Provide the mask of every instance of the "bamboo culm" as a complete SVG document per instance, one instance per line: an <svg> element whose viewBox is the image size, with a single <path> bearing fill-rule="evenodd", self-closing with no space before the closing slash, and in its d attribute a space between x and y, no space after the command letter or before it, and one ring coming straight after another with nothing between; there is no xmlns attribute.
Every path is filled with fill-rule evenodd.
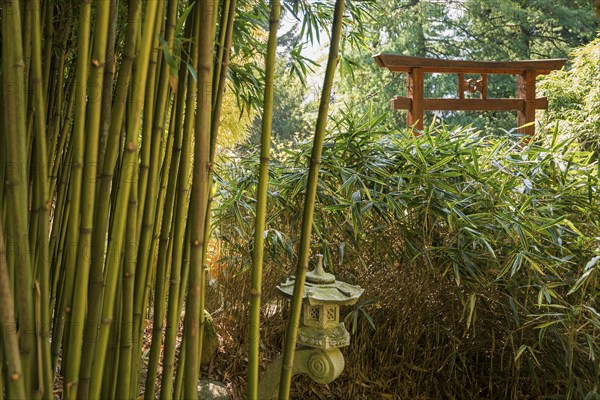
<svg viewBox="0 0 600 400"><path fill-rule="evenodd" d="M271 0L270 26L267 53L265 63L265 81L264 106L262 122L259 180L257 190L257 200L254 233L254 246L252 255L251 288L248 352L247 399L258 399L259 346L260 336L260 314L262 283L262 276L264 249L264 235L266 220L268 182L274 95L274 78L277 44L277 33L281 8L279 0Z"/></svg>
<svg viewBox="0 0 600 400"><path fill-rule="evenodd" d="M197 70L198 75L197 102L197 113L195 131L193 178L190 204L194 204L191 208L191 248L190 275L188 286L184 327L184 334L188 338L185 349L186 355L184 377L184 398L193 398L197 396L197 384L199 377L199 354L201 350L201 319L203 319L203 301L204 269L203 260L205 252L205 229L206 213L208 204L209 186L208 178L209 174L210 133L212 109L212 97L210 93L212 86L212 52L214 25L214 16L215 4L214 0L203 0L196 3L200 13L196 14L199 19L200 26L197 44L199 50Z"/></svg>
<svg viewBox="0 0 600 400"><path fill-rule="evenodd" d="M314 210L323 143L325 135L333 81L338 62L340 40L342 31L345 6L344 0L336 0L328 60L320 101L312 152L310 160L309 171L301 229L299 257L295 275L295 282L293 295L290 307L290 314L286 332L286 339L283 357L278 398L282 400L287 400L289 396L298 328L300 317L305 279L308 267Z"/></svg>

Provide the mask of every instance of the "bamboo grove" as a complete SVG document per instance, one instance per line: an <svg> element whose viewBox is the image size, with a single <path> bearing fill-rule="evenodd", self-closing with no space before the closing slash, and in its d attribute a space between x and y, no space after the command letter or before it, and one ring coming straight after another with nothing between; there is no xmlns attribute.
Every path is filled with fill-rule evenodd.
<svg viewBox="0 0 600 400"><path fill-rule="evenodd" d="M2 90L0 124L0 297L1 348L0 397L52 399L57 392L63 399L136 398L197 398L203 331L208 242L210 238L213 167L217 160L219 124L228 77L238 3L234 0L128 0L68 1L6 0L1 5ZM268 43L265 58L264 107L252 285L248 386L248 398L256 398L262 257L273 97L273 78L281 4L274 0L262 7L270 10ZM344 3L336 2L331 48L319 117L305 214L302 253L297 272L301 279L307 266L312 210L332 82L337 63ZM300 302L295 302L285 355L288 365L293 362L295 327L298 323ZM152 318L151 343L148 354L142 354L146 318ZM280 398L289 398L289 375L283 374Z"/></svg>

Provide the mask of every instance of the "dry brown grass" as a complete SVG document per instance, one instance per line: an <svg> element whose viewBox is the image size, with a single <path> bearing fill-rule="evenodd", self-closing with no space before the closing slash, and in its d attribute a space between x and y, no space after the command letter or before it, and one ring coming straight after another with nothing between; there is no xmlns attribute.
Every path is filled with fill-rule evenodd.
<svg viewBox="0 0 600 400"><path fill-rule="evenodd" d="M342 350L346 358L346 367L341 377L329 385L316 385L304 377L294 377L292 397L299 399L395 399L486 398L527 397L512 386L512 351L504 351L506 346L513 346L508 340L511 334L506 322L496 331L486 331L487 324L477 324L475 332L465 333L465 322L462 315L465 293L461 293L453 282L445 277L437 276L424 266L378 265L377 268L347 268L339 272L340 277L356 275L356 282L365 288L364 299L376 299L367 309L377 326L374 330L364 318L360 319L350 346ZM209 371L209 378L221 380L231 386L234 399L245 398L248 282L246 274L231 276L221 275L218 279L227 302L225 308L214 316L223 343ZM264 308L261 330L261 368L280 355L286 322L287 304L274 290L280 273L272 268L265 275L263 302ZM483 315L479 318L488 318L492 315Z"/></svg>

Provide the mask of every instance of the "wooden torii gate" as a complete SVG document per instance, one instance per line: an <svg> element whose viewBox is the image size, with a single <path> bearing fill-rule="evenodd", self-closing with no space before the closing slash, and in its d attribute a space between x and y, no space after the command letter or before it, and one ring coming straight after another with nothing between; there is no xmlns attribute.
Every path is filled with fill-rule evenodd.
<svg viewBox="0 0 600 400"><path fill-rule="evenodd" d="M519 133L534 135L535 109L547 109L548 103L547 98L536 98L536 76L542 74L547 74L564 66L566 59L558 59L500 62L494 61L469 61L436 59L383 53L373 56L380 67L387 68L392 72L403 72L407 74L407 96L396 96L391 101L392 109L408 110L407 123L418 131L423 131L424 110L489 111L517 111L517 123ZM449 73L458 75L458 98L424 98L424 73ZM517 98L487 98L488 74L509 74L518 76ZM471 79L465 80L464 74L480 74L480 80ZM479 98L465 98L465 92L479 93Z"/></svg>

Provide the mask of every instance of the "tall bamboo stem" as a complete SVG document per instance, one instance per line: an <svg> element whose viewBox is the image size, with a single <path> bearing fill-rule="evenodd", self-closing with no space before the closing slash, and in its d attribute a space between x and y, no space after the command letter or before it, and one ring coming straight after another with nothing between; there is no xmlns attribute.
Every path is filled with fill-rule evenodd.
<svg viewBox="0 0 600 400"><path fill-rule="evenodd" d="M289 398L295 350L301 310L305 278L308 267L314 210L323 143L325 135L332 87L339 56L339 47L343 23L343 16L345 7L344 0L336 0L329 53L324 82L322 90L315 134L309 168L309 172L301 230L299 257L295 275L295 282L293 295L290 308L290 314L286 332L286 342L283 357L279 391L279 400L285 400Z"/></svg>
<svg viewBox="0 0 600 400"><path fill-rule="evenodd" d="M132 182L131 176L124 172L137 173L137 165L138 129L146 87L146 82L152 44L154 37L156 19L158 12L159 2L152 1L147 3L142 39L132 93L131 107L126 134L125 148L122 163L128 170L121 172L120 177L113 223L111 227L111 232L106 270L106 285L104 289L100 334L95 349L94 360L90 382L90 398L99 398L110 329L113 316L116 290L120 266L120 256L125 237L125 228Z"/></svg>
<svg viewBox="0 0 600 400"><path fill-rule="evenodd" d="M27 398L24 384L23 373L19 351L18 336L17 331L13 297L11 293L10 280L6 259L6 255L4 235L4 228L0 214L0 305L0 327L2 334L2 348L6 366L9 378L6 385L7 395L11 398L22 400ZM2 374L2 368L0 368L0 374Z"/></svg>
<svg viewBox="0 0 600 400"><path fill-rule="evenodd" d="M119 14L118 0L110 0L110 6L109 27L107 39L106 60L106 65L104 69L104 75L102 93L102 107L100 121L101 121L98 159L97 163L99 167L103 166L106 149L108 135L110 130L112 109L113 93L113 87L115 71L115 45L117 37L117 25ZM100 185L97 185L98 189Z"/></svg>
<svg viewBox="0 0 600 400"><path fill-rule="evenodd" d="M70 346L74 346L67 354L65 374L66 386L70 388L67 392L67 399L77 398L78 376L81 361L85 316L87 308L87 297L91 258L92 233L96 195L96 186L98 147L100 132L100 121L102 101L102 92L107 42L108 26L111 2L107 1L101 1L96 9L96 21L91 59L91 70L88 95L84 166L85 178L82 183L79 237L77 251L76 283L73 295L71 321L69 334Z"/></svg>
<svg viewBox="0 0 600 400"><path fill-rule="evenodd" d="M208 180L209 172L210 134L212 107L212 96L210 92L212 87L212 58L214 23L215 0L201 0L196 3L200 8L200 30L198 39L199 57L197 70L198 77L197 113L194 152L194 166L192 190L190 203L194 206L191 210L192 225L191 238L191 261L184 330L187 339L186 348L184 394L185 398L193 398L197 396L197 384L199 376L199 354L202 345L199 329L203 313L202 288L204 284L204 269L203 260L205 248L205 224L208 201L209 184Z"/></svg>
<svg viewBox="0 0 600 400"><path fill-rule="evenodd" d="M38 330L40 334L38 340L42 350L40 355L42 368L43 395L46 400L52 399L53 379L51 356L49 337L50 316L51 310L46 301L50 298L50 261L47 254L49 242L48 242L50 210L49 187L47 172L48 165L47 156L46 111L44 84L42 74L42 38L40 24L35 22L32 27L32 64L31 87L33 88L35 117L35 162L34 182L33 186L36 193L36 203L33 208L39 211L37 243L35 254L35 262L40 290L40 318ZM32 0L31 5L34 22L41 21L40 0Z"/></svg>
<svg viewBox="0 0 600 400"><path fill-rule="evenodd" d="M73 131L71 135L72 151L71 170L69 188L70 210L67 240L67 245L70 250L64 259L66 272L64 300L65 323L66 329L63 338L63 360L66 360L65 367L65 384L63 388L63 396L69 399L74 398L77 392L77 384L76 367L72 361L74 356L68 353L72 351L79 353L76 336L72 342L70 336L73 305L74 298L73 293L76 288L77 260L77 245L79 241L81 213L80 212L85 151L85 114L87 102L87 96L91 18L91 3L85 0L81 0L79 8L79 18L76 79L74 91L75 95L75 115Z"/></svg>
<svg viewBox="0 0 600 400"><path fill-rule="evenodd" d="M221 27L221 32L224 32L223 37L222 48L218 60L214 74L213 91L213 114L211 120L211 163L214 159L216 149L218 129L220 122L220 116L222 108L222 103L230 58L232 44L233 32L237 0L227 0L228 8L227 22L226 27Z"/></svg>
<svg viewBox="0 0 600 400"><path fill-rule="evenodd" d="M264 249L264 236L266 217L269 169L274 93L274 78L277 44L277 33L281 8L279 0L271 0L271 12L269 20L270 25L267 52L265 59L265 84L261 139L260 165L259 176L254 234L254 246L252 256L250 314L249 322L248 362L247 385L247 398L256 399L258 394L259 352L260 330L260 314L262 283L262 276Z"/></svg>
<svg viewBox="0 0 600 400"><path fill-rule="evenodd" d="M27 100L25 96L25 67L22 44L20 7L18 0L8 0L3 2L2 17L2 37L12 39L2 41L3 85L3 93L7 163L12 170L6 172L6 192L8 223L7 243L14 247L14 254L11 258L13 263L8 269L14 271L16 284L15 298L19 327L19 347L25 383L25 393L28 398L34 397L35 387L35 376L36 354L34 349L35 339L35 324L34 320L32 263L30 257L28 222L28 196L27 191L28 185L26 157L27 145L25 111Z"/></svg>
<svg viewBox="0 0 600 400"><path fill-rule="evenodd" d="M148 291L149 276L154 260L148 256L154 253L152 245L152 235L156 218L158 188L159 178L159 165L160 151L164 142L164 122L168 104L169 86L169 76L171 67L164 59L161 67L152 132L152 150L151 159L154 160L150 165L147 190L145 197L148 200L144 210L144 226L140 240L141 256L138 268L140 279L142 302L138 311L142 311L146 306ZM165 309L164 301L166 284L166 270L169 264L162 262L157 265L156 273L152 341L145 388L146 397L154 398L156 377L158 369L160 350L162 342L163 324ZM172 52L175 33L175 25L178 1L171 0L168 5L167 19L165 33L168 50Z"/></svg>
<svg viewBox="0 0 600 400"><path fill-rule="evenodd" d="M90 275L90 289L88 295L88 315L83 338L95 338L85 345L90 347L83 355L79 374L80 386L80 397L87 398L88 394L94 353L95 340L100 323L102 307L102 295L105 282L104 271L106 243L109 220L110 197L115 167L119 153L119 147L132 71L137 39L137 34L141 16L141 0L129 0L128 17L123 58L120 69L111 114L111 120L100 179L96 206L92 248L93 252Z"/></svg>
<svg viewBox="0 0 600 400"><path fill-rule="evenodd" d="M182 127L175 127L177 138L174 148L173 166L171 170L173 175L169 180L169 204L175 202L173 209L173 222L169 230L165 229L162 237L166 238L171 231L172 241L171 270L167 316L167 325L164 345L163 366L163 372L161 382L161 399L168 399L173 398L173 375L176 339L179 326L178 294L182 285L180 277L183 254L186 237L188 209L192 172L192 134L195 118L195 106L197 91L197 82L193 77L188 75L187 84L187 94L185 102L185 119ZM195 14L186 29L190 28L187 36L198 37L199 27L198 8ZM198 56L198 46L192 46L190 61L193 65L197 64ZM163 257L167 258L167 242L163 239L161 243ZM182 64L180 71L188 68Z"/></svg>

